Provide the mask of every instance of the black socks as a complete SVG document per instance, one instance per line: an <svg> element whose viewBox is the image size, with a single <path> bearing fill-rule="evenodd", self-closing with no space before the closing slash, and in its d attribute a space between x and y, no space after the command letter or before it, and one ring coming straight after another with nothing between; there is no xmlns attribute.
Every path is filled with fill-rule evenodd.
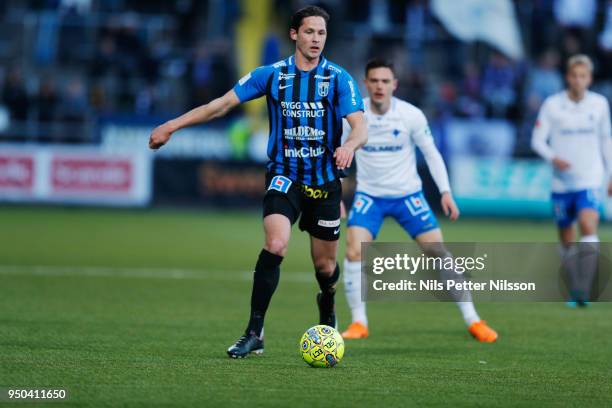
<svg viewBox="0 0 612 408"><path fill-rule="evenodd" d="M280 267L283 257L271 253L264 248L260 253L255 269L252 293L251 298L251 312L249 322L246 330L246 334L253 334L262 338L265 314L269 306L272 297L278 284L280 275ZM340 269L337 263L334 272L330 275L322 274L316 271L316 278L322 293L320 298L321 304L329 308L333 308L335 292L335 285L339 279Z"/></svg>
<svg viewBox="0 0 612 408"><path fill-rule="evenodd" d="M331 275L323 274L316 270L316 278L322 293L321 297L322 303L326 303L330 302L333 303L335 292L335 285L339 279L340 273L340 269L337 263L334 271Z"/></svg>
<svg viewBox="0 0 612 408"><path fill-rule="evenodd" d="M261 338L263 327L265 314L268 308L270 301L279 281L280 271L280 267L283 257L272 253L262 248L255 269L251 301L251 310L250 319L246 330L246 334L252 333Z"/></svg>

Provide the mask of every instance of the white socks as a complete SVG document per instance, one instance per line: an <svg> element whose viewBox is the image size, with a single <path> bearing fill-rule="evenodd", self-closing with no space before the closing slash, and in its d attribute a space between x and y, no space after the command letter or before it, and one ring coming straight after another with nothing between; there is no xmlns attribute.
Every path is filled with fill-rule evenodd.
<svg viewBox="0 0 612 408"><path fill-rule="evenodd" d="M361 299L361 262L352 262L344 259L344 286L347 302L351 311L352 318L352 322L360 322L366 326L368 325L366 313L366 304ZM474 305L472 301L457 301L455 302L459 309L465 322L468 326L481 320L475 309Z"/></svg>
<svg viewBox="0 0 612 408"><path fill-rule="evenodd" d="M472 301L459 301L455 302L462 314L465 323L469 326L474 323L480 321L480 318L477 313L475 309L474 305Z"/></svg>
<svg viewBox="0 0 612 408"><path fill-rule="evenodd" d="M365 302L361 300L361 262L352 262L345 258L344 263L344 286L347 302L351 310L352 318L352 322L360 322L366 326L367 326L366 308Z"/></svg>

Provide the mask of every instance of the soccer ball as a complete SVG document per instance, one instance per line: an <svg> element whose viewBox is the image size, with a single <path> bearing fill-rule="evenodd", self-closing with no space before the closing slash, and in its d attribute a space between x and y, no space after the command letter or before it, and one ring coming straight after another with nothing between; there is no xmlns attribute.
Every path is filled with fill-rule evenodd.
<svg viewBox="0 0 612 408"><path fill-rule="evenodd" d="M339 363L344 354L344 343L343 339L336 329L325 325L317 325L307 330L302 337L300 343L300 350L303 360L312 367L332 367Z"/></svg>

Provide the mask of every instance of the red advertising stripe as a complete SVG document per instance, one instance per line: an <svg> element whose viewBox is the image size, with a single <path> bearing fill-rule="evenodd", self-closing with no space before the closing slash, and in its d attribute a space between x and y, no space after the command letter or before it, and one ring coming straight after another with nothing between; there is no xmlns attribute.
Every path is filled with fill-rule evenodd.
<svg viewBox="0 0 612 408"><path fill-rule="evenodd" d="M129 192L134 181L134 170L132 162L128 159L86 158L59 158L57 157L52 160L51 169L51 187L54 192L107 192L112 193Z"/></svg>
<svg viewBox="0 0 612 408"><path fill-rule="evenodd" d="M33 157L21 156L0 156L0 189L7 189L31 190L34 184L34 161Z"/></svg>

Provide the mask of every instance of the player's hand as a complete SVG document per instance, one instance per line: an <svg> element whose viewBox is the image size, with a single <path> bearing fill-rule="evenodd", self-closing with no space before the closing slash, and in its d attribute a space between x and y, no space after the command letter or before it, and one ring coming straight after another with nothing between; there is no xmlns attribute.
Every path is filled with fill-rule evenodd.
<svg viewBox="0 0 612 408"><path fill-rule="evenodd" d="M168 128L167 124L162 124L153 130L150 136L149 143L149 148L156 150L158 149L168 142L172 135L172 131Z"/></svg>
<svg viewBox="0 0 612 408"><path fill-rule="evenodd" d="M343 170L351 165L354 155L354 151L347 147L341 146L336 149L334 153L334 157L336 160L336 165L338 169Z"/></svg>
<svg viewBox="0 0 612 408"><path fill-rule="evenodd" d="M444 213L451 221L455 221L459 218L460 212L452 196L449 192L443 192L441 199L441 206Z"/></svg>
<svg viewBox="0 0 612 408"><path fill-rule="evenodd" d="M346 208L344 203L341 199L340 204L340 218L342 219L346 219L347 215Z"/></svg>
<svg viewBox="0 0 612 408"><path fill-rule="evenodd" d="M611 179L608 185L607 192L608 196L612 196L612 181Z"/></svg>
<svg viewBox="0 0 612 408"><path fill-rule="evenodd" d="M552 163L554 166L556 168L561 171L567 170L570 166L570 163L562 159L555 157L554 159L553 157Z"/></svg>

